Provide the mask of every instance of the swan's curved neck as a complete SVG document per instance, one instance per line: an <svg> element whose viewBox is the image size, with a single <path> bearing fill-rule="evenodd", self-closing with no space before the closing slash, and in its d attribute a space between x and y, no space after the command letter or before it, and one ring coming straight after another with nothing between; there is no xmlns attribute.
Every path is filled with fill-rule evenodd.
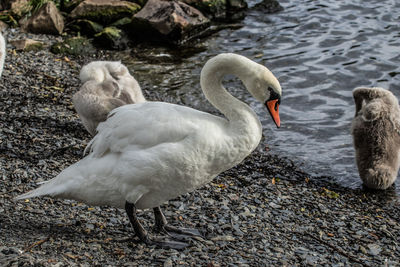
<svg viewBox="0 0 400 267"><path fill-rule="evenodd" d="M225 54L225 55L212 58L204 66L201 73L201 87L206 97L211 103L214 106L225 115L228 120L231 127L238 128L241 128L236 130L244 133L242 134L249 134L249 131L261 138L261 124L255 112L246 104L231 95L222 84L223 77L228 74L232 74L238 77L244 84L247 89L250 82L250 77L254 77L254 72L257 68L255 63L245 57L233 54Z"/></svg>

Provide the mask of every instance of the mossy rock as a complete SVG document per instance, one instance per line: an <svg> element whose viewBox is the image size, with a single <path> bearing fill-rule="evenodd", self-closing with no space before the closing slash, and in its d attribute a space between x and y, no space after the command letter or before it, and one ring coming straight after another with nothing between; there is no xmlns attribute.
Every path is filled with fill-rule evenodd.
<svg viewBox="0 0 400 267"><path fill-rule="evenodd" d="M83 19L82 19L74 21L70 26L69 24L69 28L76 32L80 32L80 33L85 35L92 36L102 31L103 31L104 27L98 23L89 20Z"/></svg>
<svg viewBox="0 0 400 267"><path fill-rule="evenodd" d="M103 25L108 25L122 18L127 17L131 17L140 10L141 7L135 3L124 1L106 2L102 0L97 2L93 0L89 1L84 1L71 12L70 17L72 19L85 19L93 21L99 23Z"/></svg>
<svg viewBox="0 0 400 267"><path fill-rule="evenodd" d="M189 0L187 3L201 11L204 15L212 19L221 19L226 17L226 13L227 5L226 0L209 0L195 1L191 1Z"/></svg>
<svg viewBox="0 0 400 267"><path fill-rule="evenodd" d="M283 8L277 0L263 0L263 1L259 3L254 6L254 9L261 11L267 14L279 12L283 10Z"/></svg>
<svg viewBox="0 0 400 267"><path fill-rule="evenodd" d="M26 46L25 51L38 51L43 49L44 47L43 43L39 42L38 42L36 43L35 43L27 45L27 48Z"/></svg>
<svg viewBox="0 0 400 267"><path fill-rule="evenodd" d="M125 17L123 18L118 20L111 24L110 26L118 27L119 28L123 28L129 25L132 21L132 17Z"/></svg>
<svg viewBox="0 0 400 267"><path fill-rule="evenodd" d="M63 1L64 3L64 7L60 6L60 11L62 11L68 13L72 12L72 10L76 8L80 3L84 1L85 0L73 0L69 1L66 1L68 2Z"/></svg>
<svg viewBox="0 0 400 267"><path fill-rule="evenodd" d="M107 27L101 32L95 35L95 42L102 47L108 49L123 50L127 48L128 40L127 36L124 31L115 27L111 26L112 27Z"/></svg>
<svg viewBox="0 0 400 267"><path fill-rule="evenodd" d="M65 40L61 42L56 43L52 46L50 50L52 53L59 54L79 55L83 54L87 54L93 52L95 49L91 42L87 38L81 37L73 37Z"/></svg>
<svg viewBox="0 0 400 267"><path fill-rule="evenodd" d="M240 19L244 17L244 12L247 8L247 2L244 0L180 0L183 2L198 9L206 16L210 19L220 21L228 21Z"/></svg>
<svg viewBox="0 0 400 267"><path fill-rule="evenodd" d="M44 43L42 42L31 39L21 39L19 40L10 40L10 44L12 44L18 52L19 51L23 51L27 52L30 51L38 51L43 49L44 47Z"/></svg>

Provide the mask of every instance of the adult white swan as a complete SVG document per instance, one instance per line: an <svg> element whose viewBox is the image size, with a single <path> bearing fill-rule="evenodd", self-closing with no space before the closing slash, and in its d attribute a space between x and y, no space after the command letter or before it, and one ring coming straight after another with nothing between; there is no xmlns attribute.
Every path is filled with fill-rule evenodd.
<svg viewBox="0 0 400 267"><path fill-rule="evenodd" d="M4 38L1 32L0 33L0 77L1 77L4 66L5 59L6 55L6 43Z"/></svg>
<svg viewBox="0 0 400 267"><path fill-rule="evenodd" d="M252 95L267 106L277 126L280 125L278 109L280 103L281 89L279 82L267 68L242 56L234 54L221 54L207 61L201 73L201 87L208 100L226 116L226 119L183 106L160 102L148 102L120 107L112 111L107 120L98 126L98 132L89 145L91 151L86 157L62 171L59 175L37 189L16 198L23 199L45 195L82 201L90 205L108 205L125 209L136 234L144 242L161 246L178 248L187 244L151 239L138 220L135 209L154 208L156 225L159 229L178 232L179 230L168 225L159 207L163 203L180 195L194 190L209 182L220 173L238 164L256 148L261 138L262 128L258 117L249 106L230 95L221 84L225 74L233 74L239 77Z"/></svg>
<svg viewBox="0 0 400 267"><path fill-rule="evenodd" d="M81 119L83 124L91 135L95 135L98 124L106 120L109 112L115 108L123 105L146 102L141 89L135 78L131 76L127 68L119 61L94 61L84 66L80 73L80 78L83 84L78 92L74 94L73 99L74 106Z"/></svg>

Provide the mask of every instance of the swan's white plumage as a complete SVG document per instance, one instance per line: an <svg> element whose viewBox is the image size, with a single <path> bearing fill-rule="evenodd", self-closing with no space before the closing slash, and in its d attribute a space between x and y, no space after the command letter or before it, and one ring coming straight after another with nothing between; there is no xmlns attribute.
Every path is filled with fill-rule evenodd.
<svg viewBox="0 0 400 267"><path fill-rule="evenodd" d="M6 44L5 40L3 36L0 31L0 78L1 76L3 71L4 65L6 54Z"/></svg>
<svg viewBox="0 0 400 267"><path fill-rule="evenodd" d="M48 195L73 199L95 205L109 205L123 208L126 200L132 203L139 209L156 207L182 194L192 191L211 180L217 175L241 162L258 144L261 138L261 125L255 113L246 105L239 101L233 101L230 106L232 111L223 111L227 119L219 117L183 106L159 102L150 102L122 106L113 110L106 121L99 124L97 134L89 144L90 152L85 158L67 168L56 177L37 189L17 197L21 199L43 195ZM230 57L242 64L228 72L238 75L247 85L253 87L248 91L264 99L265 95L254 91L266 89L251 85L263 83L268 87L271 78L243 77L239 69L253 67L255 71L268 69L243 57L232 54L217 55L226 65L226 57ZM212 98L213 91L225 91L227 100L228 94L220 83L225 73L221 72L216 82L209 88L202 87L208 97ZM220 62L211 61L211 66L208 62L203 69L202 75L208 75L206 71ZM272 83L277 83L276 78Z"/></svg>

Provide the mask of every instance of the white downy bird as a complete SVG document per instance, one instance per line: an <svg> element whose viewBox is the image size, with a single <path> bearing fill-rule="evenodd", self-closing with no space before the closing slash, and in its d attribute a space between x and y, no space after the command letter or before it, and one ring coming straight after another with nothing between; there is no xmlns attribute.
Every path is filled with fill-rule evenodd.
<svg viewBox="0 0 400 267"><path fill-rule="evenodd" d="M357 88L353 91L353 95L356 106L356 111L351 130L353 137L354 146L356 153L356 160L359 173L364 185L369 188L383 190L389 188L395 181L397 177L400 164L400 107L397 98L389 91L384 88Z"/></svg>
<svg viewBox="0 0 400 267"><path fill-rule="evenodd" d="M78 92L74 93L73 100L74 106L85 127L91 135L95 135L98 124L106 120L110 111L120 106L128 104L141 103L146 101L142 93L140 86L134 77L130 75L129 71L120 61L94 61L84 66L80 73L80 78L83 84Z"/></svg>

